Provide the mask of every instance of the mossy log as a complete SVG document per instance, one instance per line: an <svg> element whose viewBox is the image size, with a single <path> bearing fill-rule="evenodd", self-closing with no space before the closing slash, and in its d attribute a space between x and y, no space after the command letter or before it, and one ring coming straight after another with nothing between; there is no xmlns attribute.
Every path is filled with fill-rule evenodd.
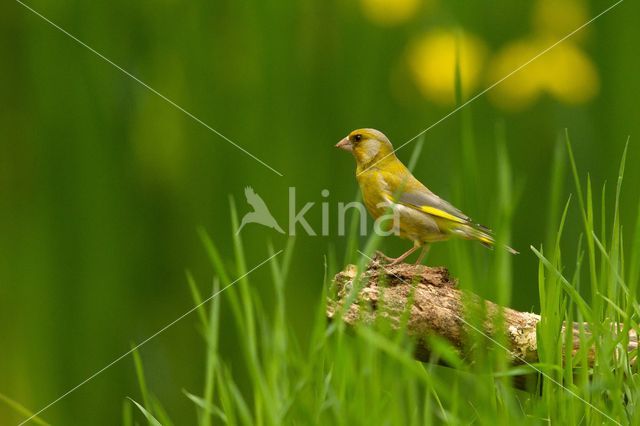
<svg viewBox="0 0 640 426"><path fill-rule="evenodd" d="M422 361L430 361L429 336L435 334L449 341L458 351L462 358L467 358L470 346L464 342L469 333L482 333L487 337L501 341L508 352L508 357L514 365L538 362L537 327L541 320L540 315L499 306L476 295L460 290L446 268L407 264L387 265L381 256L376 256L362 274L361 289L341 318L351 327L359 323L372 324L378 316L383 316L389 320L393 328L399 329L403 316L407 315L406 332L416 340L415 357ZM356 276L356 266L349 265L334 277L332 293L335 297L328 300L326 313L329 319L334 319L350 293ZM572 323L573 346L563 351L565 357L569 350L574 357L580 349L580 342L589 341L589 324ZM485 312L482 329L473 326L464 311ZM638 346L638 336L635 330L630 330L627 351L636 351ZM587 361L591 366L597 360L593 345L587 352ZM499 312L502 316L502 321L495 321ZM579 339L582 332L588 337ZM564 326L560 336L565 336ZM614 323L612 333L616 332Z"/></svg>

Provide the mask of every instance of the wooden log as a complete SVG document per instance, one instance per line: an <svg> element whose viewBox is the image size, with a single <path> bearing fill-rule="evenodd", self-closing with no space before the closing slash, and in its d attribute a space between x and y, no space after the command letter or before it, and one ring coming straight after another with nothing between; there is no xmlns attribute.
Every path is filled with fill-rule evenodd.
<svg viewBox="0 0 640 426"><path fill-rule="evenodd" d="M377 256L362 274L361 290L341 318L350 326L360 323L372 324L380 314L389 319L392 328L399 329L402 317L410 308L406 332L416 340L416 358L423 361L429 361L428 336L435 334L449 341L458 351L462 357L466 357L469 345L465 345L465 336L471 333L481 333L492 339L502 332L509 360L515 365L538 362L537 324L542 320L539 314L517 311L482 299L476 295L458 289L456 281L451 278L446 268L404 264L388 266L381 256ZM326 315L332 320L342 308L353 287L356 276L356 266L350 265L336 275L333 282L335 299L328 299ZM486 314L482 329L473 326L466 318L464 309L481 309L483 303ZM575 322L572 326L573 345L570 349L571 357L580 350L580 334L581 325ZM628 352L638 349L638 336L635 330L629 330ZM596 360L593 345L587 352L587 361L591 366ZM502 311L502 330L496 330L496 315ZM582 333L589 336L590 330L587 324L582 324ZM566 332L563 327L561 337Z"/></svg>

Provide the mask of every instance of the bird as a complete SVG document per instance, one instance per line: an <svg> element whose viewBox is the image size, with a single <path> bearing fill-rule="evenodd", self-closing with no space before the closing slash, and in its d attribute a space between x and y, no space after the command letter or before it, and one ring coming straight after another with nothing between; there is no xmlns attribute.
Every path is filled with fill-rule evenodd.
<svg viewBox="0 0 640 426"><path fill-rule="evenodd" d="M403 238L413 241L413 246L397 258L383 257L393 265L400 263L417 250L422 249L415 264L420 264L427 253L431 243L448 240L455 237L470 240L476 240L488 247L493 247L495 242L490 229L477 223L457 208L434 193L418 180L396 156L392 144L382 132L369 128L361 128L353 131L337 143L336 147L352 153L356 162L356 178L362 193L364 204L375 221L393 210L394 225L387 225L388 230ZM504 247L513 254L519 253L511 247Z"/></svg>
<svg viewBox="0 0 640 426"><path fill-rule="evenodd" d="M253 207L254 211L246 214L243 218L240 226L236 234L238 234L247 223L257 223L274 229L280 233L284 234L284 232L270 212L262 198L254 191L252 187L245 187L245 196L248 204L249 204Z"/></svg>

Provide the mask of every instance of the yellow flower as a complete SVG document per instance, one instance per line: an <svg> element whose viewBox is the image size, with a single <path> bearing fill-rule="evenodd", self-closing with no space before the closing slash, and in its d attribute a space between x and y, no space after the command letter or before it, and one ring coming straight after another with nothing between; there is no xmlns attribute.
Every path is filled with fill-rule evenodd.
<svg viewBox="0 0 640 426"><path fill-rule="evenodd" d="M415 40L409 47L408 56L409 67L418 87L424 96L441 105L450 105L455 103L455 74L456 58L459 51L459 60L461 81L463 92L468 93L477 87L485 60L487 49L483 41L473 35L460 33L457 37L455 31L441 29L432 31Z"/></svg>
<svg viewBox="0 0 640 426"><path fill-rule="evenodd" d="M367 18L373 22L380 25L387 26L397 25L406 21L415 15L420 5L421 0L361 0L362 9Z"/></svg>
<svg viewBox="0 0 640 426"><path fill-rule="evenodd" d="M542 57L531 63L507 78L489 92L489 96L496 104L507 109L522 109L535 101L543 89L543 85L540 75L546 71L542 68ZM519 40L509 44L494 56L490 65L488 73L489 79L488 84L492 84L508 75L539 53L536 49L538 45L528 40Z"/></svg>
<svg viewBox="0 0 640 426"><path fill-rule="evenodd" d="M596 95L599 89L599 80L597 71L591 60L575 44L565 41L542 55L503 81L490 92L491 99L498 105L507 109L518 110L528 106L544 93L549 94L562 102L570 104L580 104L588 101ZM489 67L487 84L491 84L505 77L553 44L553 39L537 37L513 42L504 47L493 59Z"/></svg>
<svg viewBox="0 0 640 426"><path fill-rule="evenodd" d="M550 71L542 76L545 80L545 88L560 101L570 104L579 104L587 102L597 95L599 88L599 78L597 70L591 59L572 43L566 43L559 45L551 51L548 60L550 64Z"/></svg>
<svg viewBox="0 0 640 426"><path fill-rule="evenodd" d="M536 33L554 37L556 39L564 36L575 30L585 23L589 19L587 6L583 0L538 0L534 8L532 19L533 28ZM585 28L572 36L574 41L586 35Z"/></svg>

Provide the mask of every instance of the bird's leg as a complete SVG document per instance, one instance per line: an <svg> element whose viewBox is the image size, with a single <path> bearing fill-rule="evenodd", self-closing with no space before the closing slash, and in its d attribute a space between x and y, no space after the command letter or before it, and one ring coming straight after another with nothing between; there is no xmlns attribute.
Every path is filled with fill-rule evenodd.
<svg viewBox="0 0 640 426"><path fill-rule="evenodd" d="M384 254L382 251L378 250L375 253L374 259L375 258L382 258L386 263L390 263L396 259Z"/></svg>
<svg viewBox="0 0 640 426"><path fill-rule="evenodd" d="M388 265L395 265L400 263L407 257L417 250L420 246L418 245L414 245L413 247L403 254L397 258L395 259L391 259L391 263Z"/></svg>
<svg viewBox="0 0 640 426"><path fill-rule="evenodd" d="M417 260L416 259L415 265L419 265L423 261L424 257L428 254L430 247L428 244L425 244L422 248Z"/></svg>

